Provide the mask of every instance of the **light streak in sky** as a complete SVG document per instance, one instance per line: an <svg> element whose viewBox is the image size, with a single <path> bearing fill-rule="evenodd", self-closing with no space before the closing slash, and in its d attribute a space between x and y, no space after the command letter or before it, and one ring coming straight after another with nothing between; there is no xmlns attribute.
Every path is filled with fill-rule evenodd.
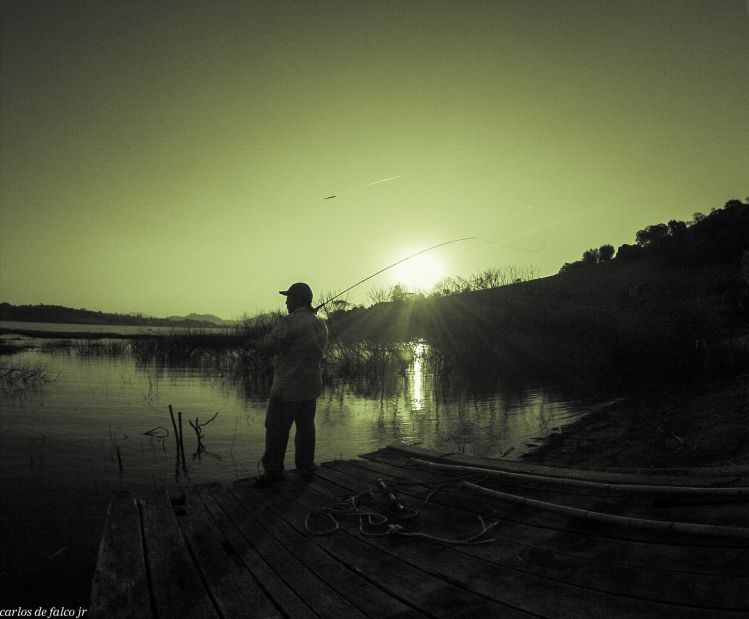
<svg viewBox="0 0 749 619"><path fill-rule="evenodd" d="M413 175L416 172L411 172L404 174L386 178L369 183L365 186L371 186L395 180Z"/></svg>

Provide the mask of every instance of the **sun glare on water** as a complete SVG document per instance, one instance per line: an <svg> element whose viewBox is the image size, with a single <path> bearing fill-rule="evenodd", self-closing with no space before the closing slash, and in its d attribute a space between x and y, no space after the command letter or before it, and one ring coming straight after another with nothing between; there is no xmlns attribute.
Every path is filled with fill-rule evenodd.
<svg viewBox="0 0 749 619"><path fill-rule="evenodd" d="M439 259L432 255L426 253L414 257L394 267L392 275L393 283L402 285L410 292L424 292L428 291L445 276L444 269Z"/></svg>

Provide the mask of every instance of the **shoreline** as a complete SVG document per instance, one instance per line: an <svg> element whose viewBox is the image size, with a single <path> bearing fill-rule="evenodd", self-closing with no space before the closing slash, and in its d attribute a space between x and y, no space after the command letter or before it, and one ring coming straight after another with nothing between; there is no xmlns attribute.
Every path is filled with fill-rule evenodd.
<svg viewBox="0 0 749 619"><path fill-rule="evenodd" d="M85 340L108 339L140 339L166 337L177 334L182 335L232 336L233 332L222 327L209 328L181 327L152 327L127 326L119 328L139 329L127 332L118 330L118 326L106 325L101 325L101 329L114 329L105 331L79 330L19 328L13 327L6 327L0 324L0 335L25 337L39 339L76 339ZM162 331L153 331L158 328ZM81 324L82 328L87 326Z"/></svg>
<svg viewBox="0 0 749 619"><path fill-rule="evenodd" d="M589 413L560 431L549 436L542 444L518 458L522 462L553 466L566 466L591 469L632 468L653 469L657 468L736 467L749 465L749 374L740 377L701 383L684 388L665 386L657 392L616 400ZM66 603L70 606L87 604L96 556L93 546L87 548L75 543L76 533L56 545L67 550L61 554L52 554L43 567L5 581L0 580L0 591L9 599L20 605L41 604ZM60 569L73 576L43 590L35 588L35 584Z"/></svg>
<svg viewBox="0 0 749 619"><path fill-rule="evenodd" d="M684 386L665 386L661 390L622 399L587 415L545 439L543 443L522 456L521 460L538 464L592 468L648 468L733 466L749 464L749 374L737 377Z"/></svg>

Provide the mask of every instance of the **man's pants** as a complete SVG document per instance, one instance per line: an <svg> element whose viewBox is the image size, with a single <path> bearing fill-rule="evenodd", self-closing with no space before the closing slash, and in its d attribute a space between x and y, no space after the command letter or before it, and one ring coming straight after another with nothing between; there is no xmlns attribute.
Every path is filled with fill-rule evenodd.
<svg viewBox="0 0 749 619"><path fill-rule="evenodd" d="M284 468L284 459L292 423L296 423L295 444L295 464L298 471L302 474L310 474L315 468L314 460L315 448L315 427L316 399L297 402L285 401L278 397L272 396L269 401L265 419L266 437L265 452L262 459L265 474L270 477L276 477L281 475Z"/></svg>

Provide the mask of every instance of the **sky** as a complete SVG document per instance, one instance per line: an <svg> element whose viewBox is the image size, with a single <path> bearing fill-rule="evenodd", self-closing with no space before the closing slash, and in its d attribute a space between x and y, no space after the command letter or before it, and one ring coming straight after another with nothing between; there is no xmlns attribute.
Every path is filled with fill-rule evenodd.
<svg viewBox="0 0 749 619"><path fill-rule="evenodd" d="M673 219L686 220L749 194L749 3L745 0L410 0L130 2L10 0L2 2L0 98L0 300L14 304L53 304L101 311L162 316L210 313L229 319L283 307L279 290L306 280L318 296L340 290L415 252L459 238L480 237L443 245L370 280L347 295L350 302L366 303L369 290L402 281L407 289L428 288L439 276L468 276L489 268L525 268L540 276L551 275L590 248L634 242L636 230Z"/></svg>

